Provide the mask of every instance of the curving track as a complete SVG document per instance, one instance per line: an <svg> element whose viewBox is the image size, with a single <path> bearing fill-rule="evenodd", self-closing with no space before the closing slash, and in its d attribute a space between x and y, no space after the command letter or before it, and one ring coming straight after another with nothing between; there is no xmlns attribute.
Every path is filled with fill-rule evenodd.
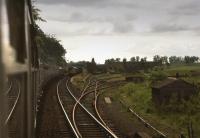
<svg viewBox="0 0 200 138"><path fill-rule="evenodd" d="M111 137L116 138L121 137L120 133L117 130L112 123L108 121L104 121L100 114L97 107L98 105L98 99L99 93L97 92L98 88L98 82L94 80L90 79L83 90L80 92L76 90L72 91L69 85L70 83L68 79L63 79L58 83L57 90L57 95L62 107L63 107L63 111L66 116L68 123L73 131L75 136L79 138L100 138ZM64 85L66 81L66 86L64 86ZM112 126L112 128L108 127Z"/></svg>
<svg viewBox="0 0 200 138"><path fill-rule="evenodd" d="M9 86L6 91L5 94L8 95L12 88L13 84L13 82L12 81L8 82L10 83Z"/></svg>
<svg viewBox="0 0 200 138"><path fill-rule="evenodd" d="M38 115L36 133L36 137L39 138L71 138L75 137L71 128L66 118L66 114L63 113L63 106L61 109L60 103L62 103L62 101L58 99L58 96L61 100L62 98L62 94L57 95L57 91L59 84L60 77L56 78L55 78L46 85L45 89L43 89L43 96L41 100L42 101L39 105L38 110L39 108Z"/></svg>
<svg viewBox="0 0 200 138"><path fill-rule="evenodd" d="M14 79L10 84L9 88L6 92L5 94L8 96L8 101L9 109L6 120L5 119L5 123L8 127L9 133L9 137L11 138L15 138L19 137L18 135L19 129L18 131L19 126L17 125L21 124L19 122L19 118L17 117L19 117L18 113L20 112L19 102L20 102L21 89L19 81L16 79Z"/></svg>
<svg viewBox="0 0 200 138"><path fill-rule="evenodd" d="M102 88L105 89L110 87L101 84L97 85L97 81L92 78L87 79L85 86L81 91L74 88L70 83L68 77L63 78L59 77L50 82L44 90L42 99L39 100L43 102L41 102L38 108L39 110L38 114L37 127L37 133L36 137L39 138L82 138L117 138L122 137L119 132L114 125L110 120L105 119L105 117L100 110L98 102L98 98L100 94L99 92Z"/></svg>

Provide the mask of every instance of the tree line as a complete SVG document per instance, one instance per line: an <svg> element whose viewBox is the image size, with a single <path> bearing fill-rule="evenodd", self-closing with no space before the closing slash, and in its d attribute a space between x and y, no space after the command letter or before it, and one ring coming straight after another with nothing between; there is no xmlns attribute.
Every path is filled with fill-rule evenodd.
<svg viewBox="0 0 200 138"><path fill-rule="evenodd" d="M118 62L124 62L122 63L129 62L147 62L147 57L146 57L134 56L136 57L131 57L130 60L127 60L127 58L123 58L122 60L119 58L115 58L107 59L105 60L105 64L113 63Z"/></svg>
<svg viewBox="0 0 200 138"><path fill-rule="evenodd" d="M162 64L182 64L184 63L189 64L194 63L198 63L200 58L196 56L183 56L185 57L177 56L169 56L171 57L165 56L164 56L157 55L153 56L153 62L158 62ZM122 59L122 60L119 58L115 58L107 59L105 60L105 64L113 63L118 62L148 62L147 59L147 57L133 56L135 57L131 57L130 60L128 60L125 58Z"/></svg>
<svg viewBox="0 0 200 138"><path fill-rule="evenodd" d="M199 61L199 57L195 56L183 56L185 57L177 56L169 56L171 57L164 56L156 55L153 57L153 61L162 63L163 64L183 64L183 63L187 64L198 63Z"/></svg>
<svg viewBox="0 0 200 138"><path fill-rule="evenodd" d="M156 55L153 57L153 61L149 61L148 62L147 57L143 57L137 56L131 57L128 61L126 58L120 59L121 58L116 58L106 59L104 64L100 65L97 65L94 58L92 58L91 62L81 61L83 62L79 62L75 65L83 66L82 67L86 68L88 72L93 73L100 71L98 72L124 72L128 73L137 71L142 70L147 70L157 66L167 65L168 66L172 64L187 64L198 63L199 61L199 57L195 56L186 56L182 57L178 56L169 56L171 57Z"/></svg>

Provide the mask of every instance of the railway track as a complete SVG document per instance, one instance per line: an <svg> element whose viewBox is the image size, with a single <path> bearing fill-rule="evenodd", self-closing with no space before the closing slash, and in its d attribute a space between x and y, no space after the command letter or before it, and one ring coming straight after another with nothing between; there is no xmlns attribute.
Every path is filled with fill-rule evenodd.
<svg viewBox="0 0 200 138"><path fill-rule="evenodd" d="M99 95L97 82L90 80L88 82L85 86L83 90L81 92L76 91L72 91L69 85L70 84L69 80L65 79L59 82L57 86L57 94L58 100L62 109L63 109L63 113L67 117L65 117L73 132L75 137L82 138L101 138L112 137L116 138L121 137L119 131L117 134L117 130L112 123L108 120L104 121L100 114L98 107L98 97ZM112 126L112 128L109 127Z"/></svg>
<svg viewBox="0 0 200 138"><path fill-rule="evenodd" d="M100 108L100 106L98 101L100 96L102 93L101 94L98 90L98 82L96 82L96 84L94 92L94 106L96 114L101 122L111 131L119 137L122 137L118 130L117 129L108 118L104 115L102 110L100 110L99 106Z"/></svg>
<svg viewBox="0 0 200 138"><path fill-rule="evenodd" d="M11 82L9 87L7 91L6 90L6 94L8 98L8 104L9 109L6 120L5 119L5 123L8 127L9 133L9 137L11 138L15 138L19 137L18 135L19 129L18 131L19 126L17 125L21 124L19 122L19 115L18 115L20 111L19 103L20 101L21 89L19 81L16 79Z"/></svg>
<svg viewBox="0 0 200 138"><path fill-rule="evenodd" d="M13 82L11 80L9 86L7 89L5 93L7 95L8 95L12 88L13 84Z"/></svg>
<svg viewBox="0 0 200 138"><path fill-rule="evenodd" d="M39 109L38 114L36 133L36 137L39 138L74 138L77 136L75 136L73 131L70 126L69 122L67 120L67 114L63 112L63 107L59 106L64 102L58 99L57 91L59 84L60 77L57 78L55 78L46 85L45 89L43 89L43 96L41 100L42 101L39 106L38 109ZM62 96L60 93L59 97L62 98Z"/></svg>

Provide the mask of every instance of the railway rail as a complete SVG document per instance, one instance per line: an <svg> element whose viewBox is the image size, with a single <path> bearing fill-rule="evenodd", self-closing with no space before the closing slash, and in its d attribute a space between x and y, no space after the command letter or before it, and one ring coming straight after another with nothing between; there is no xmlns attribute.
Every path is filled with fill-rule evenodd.
<svg viewBox="0 0 200 138"><path fill-rule="evenodd" d="M100 113L99 109L98 108L98 99L100 95L100 93L98 93L98 81L96 84L94 96L95 100L94 98L94 103L95 111L97 115L100 120L104 125L105 126L113 133L114 133L104 120Z"/></svg>
<svg viewBox="0 0 200 138"><path fill-rule="evenodd" d="M10 95L12 99L12 100L8 102L11 102L13 99L13 95L14 97L14 102L10 110L6 120L5 123L7 125L13 115L14 112L19 101L20 96L21 92L21 90L19 82L16 80L15 81L17 85L17 92L13 92L15 93L12 95ZM8 92L7 90L7 95L9 91L10 92L11 89L12 85L11 85L9 89L10 89ZM13 91L15 91L14 89ZM9 95L8 96L9 98Z"/></svg>
<svg viewBox="0 0 200 138"><path fill-rule="evenodd" d="M69 85L70 82L69 79L63 79L58 82L57 87L57 96L60 106L61 107L67 121L70 126L71 130L73 131L74 137L80 138L89 137L101 138L108 137L118 138L119 133L116 135L109 127L105 122L98 111L97 104L99 94L97 92L98 87L97 85L97 81L90 79L89 80L85 86L83 90L78 92L72 91ZM63 86L63 85L66 80L65 86ZM66 89L64 91L60 91L64 89L62 88Z"/></svg>
<svg viewBox="0 0 200 138"><path fill-rule="evenodd" d="M11 80L8 88L5 93L7 96L10 91L11 91L13 83Z"/></svg>
<svg viewBox="0 0 200 138"><path fill-rule="evenodd" d="M61 100L61 97L59 93L59 88L60 82L58 82L57 87L57 95L58 101L60 105L60 107L61 107L65 117L67 121L70 126L70 127L72 130L76 138L77 137L78 138L79 136L79 135L76 130L76 129L73 125L67 113Z"/></svg>
<svg viewBox="0 0 200 138"><path fill-rule="evenodd" d="M59 137L66 138L71 138L76 137L73 132L68 121L67 120L67 114L64 114L64 106L61 99L62 99L62 95L58 90L60 89L60 85L59 80L62 78L58 77L54 78L54 79L47 83L46 87L43 90L43 96L41 97L41 101L39 106L38 107L37 120L36 137L39 138L48 138L50 137L55 138Z"/></svg>
<svg viewBox="0 0 200 138"><path fill-rule="evenodd" d="M13 79L10 84L8 89L5 94L8 98L8 106L9 104L8 109L9 109L7 115L5 122L4 122L5 124L8 128L8 134L9 138L16 138L20 137L19 134L19 128L18 126L20 125L20 121L18 117L21 111L20 110L20 104L21 92L21 88L20 83L17 79Z"/></svg>
<svg viewBox="0 0 200 138"><path fill-rule="evenodd" d="M126 102L125 104L123 100L120 100L120 103L128 109L128 111L130 111L134 116L138 118L138 120L139 120L147 127L151 129L157 133L160 137L161 138L166 138L167 137L164 133L160 131L149 123L143 118L139 115L130 107L126 105Z"/></svg>

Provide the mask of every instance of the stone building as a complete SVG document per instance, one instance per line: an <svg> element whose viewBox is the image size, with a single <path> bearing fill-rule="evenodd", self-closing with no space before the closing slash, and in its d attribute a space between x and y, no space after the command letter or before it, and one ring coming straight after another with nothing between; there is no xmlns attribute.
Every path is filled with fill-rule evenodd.
<svg viewBox="0 0 200 138"><path fill-rule="evenodd" d="M175 95L178 102L179 101L182 99L187 100L191 97L190 96L197 94L197 87L193 84L191 84L183 80L174 78L169 78L161 82L157 83L152 86L152 98L153 102L157 105L168 104L173 95Z"/></svg>

